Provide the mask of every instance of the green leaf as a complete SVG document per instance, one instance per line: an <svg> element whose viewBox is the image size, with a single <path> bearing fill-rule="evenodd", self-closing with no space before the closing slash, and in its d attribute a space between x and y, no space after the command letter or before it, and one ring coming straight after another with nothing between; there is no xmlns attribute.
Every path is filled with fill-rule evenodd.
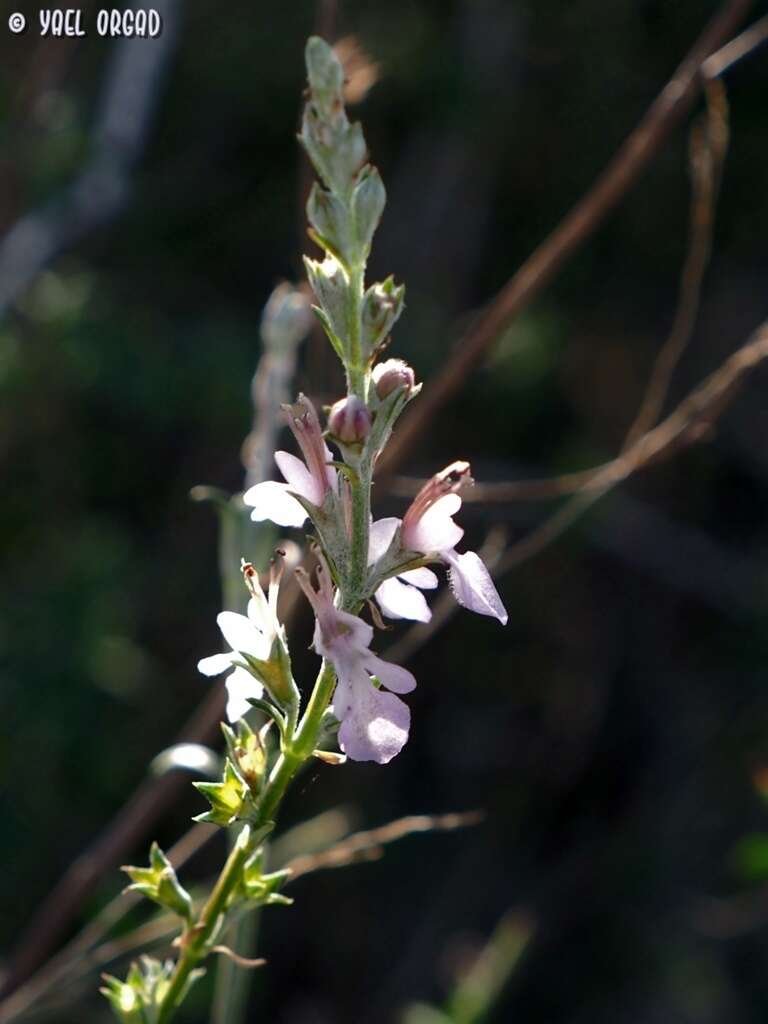
<svg viewBox="0 0 768 1024"><path fill-rule="evenodd" d="M348 266L354 256L354 239L350 222L350 212L347 206L336 196L316 183L312 187L306 206L307 217L314 230L313 237L332 255Z"/></svg>
<svg viewBox="0 0 768 1024"><path fill-rule="evenodd" d="M375 167L365 166L360 174L352 195L351 207L357 246L357 262L364 262L368 257L373 236L382 216L386 202L386 192L379 173Z"/></svg>

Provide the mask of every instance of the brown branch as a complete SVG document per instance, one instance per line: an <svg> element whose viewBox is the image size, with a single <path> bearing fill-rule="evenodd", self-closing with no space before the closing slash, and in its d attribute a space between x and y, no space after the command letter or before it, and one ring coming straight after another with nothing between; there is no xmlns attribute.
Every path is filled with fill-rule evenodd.
<svg viewBox="0 0 768 1024"><path fill-rule="evenodd" d="M478 824L484 819L483 811L440 815L413 815L399 819L379 828L356 833L326 850L293 858L283 867L291 872L290 882L304 875L318 870L344 867L357 862L377 859L383 855L384 846L412 834L436 831L449 831Z"/></svg>
<svg viewBox="0 0 768 1024"><path fill-rule="evenodd" d="M638 412L627 433L622 450L626 451L657 422L675 369L691 338L698 313L703 280L710 257L717 201L728 142L728 110L725 92L719 80L705 83L707 109L702 121L696 121L691 131L690 162L692 185L687 247L681 275L678 300L671 330L657 357ZM465 493L466 500L486 502L556 498L582 491L603 467L597 467L540 480L503 482L481 485ZM390 486L394 493L410 496L419 490L425 481L396 477ZM562 517L563 529L572 521L570 514ZM551 522L553 526L558 520L556 515ZM546 543L546 532L541 539Z"/></svg>
<svg viewBox="0 0 768 1024"><path fill-rule="evenodd" d="M746 15L751 5L750 0L729 0L711 21L663 90L591 188L525 262L480 315L472 327L457 343L443 368L420 399L411 405L378 465L380 476L390 473L406 456L424 435L427 425L441 408L463 387L466 377L479 366L512 321L552 279L565 262L595 231L637 180L673 128L689 109L701 85L700 70L705 60L724 43Z"/></svg>
<svg viewBox="0 0 768 1024"><path fill-rule="evenodd" d="M768 358L768 320L755 331L750 340L699 386L658 426L644 435L629 449L594 473L577 494L551 517L516 544L510 547L498 565L498 575L504 574L540 552L559 536L594 503L627 478L642 468L669 457L682 447L710 437L713 425L730 403L744 376Z"/></svg>
<svg viewBox="0 0 768 1024"><path fill-rule="evenodd" d="M768 40L768 15L766 15L709 57L702 66L702 73L705 78L710 79L717 78L736 63L754 51Z"/></svg>
<svg viewBox="0 0 768 1024"><path fill-rule="evenodd" d="M673 374L691 338L699 310L702 285L710 257L716 208L729 137L727 100L724 88L717 79L705 83L707 110L702 122L695 122L691 131L690 164L692 186L688 249L681 275L678 303L671 332L657 356L645 394L635 419L628 431L622 450L628 449L658 421L667 395Z"/></svg>
<svg viewBox="0 0 768 1024"><path fill-rule="evenodd" d="M597 501L629 476L651 464L670 457L683 446L702 440L711 434L712 425L732 399L743 377L768 357L768 321L755 331L752 338L686 398L662 424L642 437L629 449L613 460L595 468L549 480L477 485L462 495L464 500L508 500L521 494L530 498L540 488L536 497L575 495L543 523L505 551L499 549L498 536L491 533L480 553L493 578L497 579L545 549L571 526ZM434 604L431 622L414 624L384 652L386 659L400 663L406 661L431 640L460 608L447 589ZM422 482L404 478L395 478L391 487L395 492L410 496Z"/></svg>

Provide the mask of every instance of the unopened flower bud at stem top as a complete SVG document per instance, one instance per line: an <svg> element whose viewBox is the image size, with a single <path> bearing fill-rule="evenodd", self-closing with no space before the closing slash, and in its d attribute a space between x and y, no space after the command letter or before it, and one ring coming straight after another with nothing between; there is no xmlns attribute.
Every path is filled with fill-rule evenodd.
<svg viewBox="0 0 768 1024"><path fill-rule="evenodd" d="M371 418L369 410L363 401L356 396L351 395L336 402L331 409L328 422L328 426L331 434L340 441L346 444L363 443L369 435L371 428Z"/></svg>
<svg viewBox="0 0 768 1024"><path fill-rule="evenodd" d="M410 393L415 383L415 375L413 370L408 364L401 360L395 358L384 361L373 368L372 375L378 396L382 400L399 388L404 388L406 394Z"/></svg>

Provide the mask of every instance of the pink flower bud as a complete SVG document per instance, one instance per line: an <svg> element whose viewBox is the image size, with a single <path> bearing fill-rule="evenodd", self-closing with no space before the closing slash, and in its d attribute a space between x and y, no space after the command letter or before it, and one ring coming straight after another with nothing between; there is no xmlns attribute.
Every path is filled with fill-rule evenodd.
<svg viewBox="0 0 768 1024"><path fill-rule="evenodd" d="M331 409L328 422L330 433L336 438L346 444L363 443L371 431L371 416L366 406L357 396L351 395L336 402Z"/></svg>
<svg viewBox="0 0 768 1024"><path fill-rule="evenodd" d="M415 384L415 375L413 369L404 361L397 359L389 359L377 365L372 372L372 377L375 384L378 396L382 400L399 388L404 388L407 395Z"/></svg>

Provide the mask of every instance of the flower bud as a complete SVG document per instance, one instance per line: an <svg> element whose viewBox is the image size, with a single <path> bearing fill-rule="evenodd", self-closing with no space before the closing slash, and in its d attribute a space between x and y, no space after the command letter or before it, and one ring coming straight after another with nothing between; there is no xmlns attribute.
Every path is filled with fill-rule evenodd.
<svg viewBox="0 0 768 1024"><path fill-rule="evenodd" d="M367 407L358 397L351 395L334 404L330 412L328 424L331 434L340 441L346 444L363 443L369 435L371 427L371 418Z"/></svg>
<svg viewBox="0 0 768 1024"><path fill-rule="evenodd" d="M413 369L404 361L397 359L389 359L377 365L372 372L372 376L378 396L382 400L388 396L397 389L404 388L407 395L415 384L415 375Z"/></svg>
<svg viewBox="0 0 768 1024"><path fill-rule="evenodd" d="M373 284L364 295L362 309L362 339L364 352L370 356L384 341L401 314L404 307L404 299L405 289L403 285L397 286L390 275L384 282Z"/></svg>

